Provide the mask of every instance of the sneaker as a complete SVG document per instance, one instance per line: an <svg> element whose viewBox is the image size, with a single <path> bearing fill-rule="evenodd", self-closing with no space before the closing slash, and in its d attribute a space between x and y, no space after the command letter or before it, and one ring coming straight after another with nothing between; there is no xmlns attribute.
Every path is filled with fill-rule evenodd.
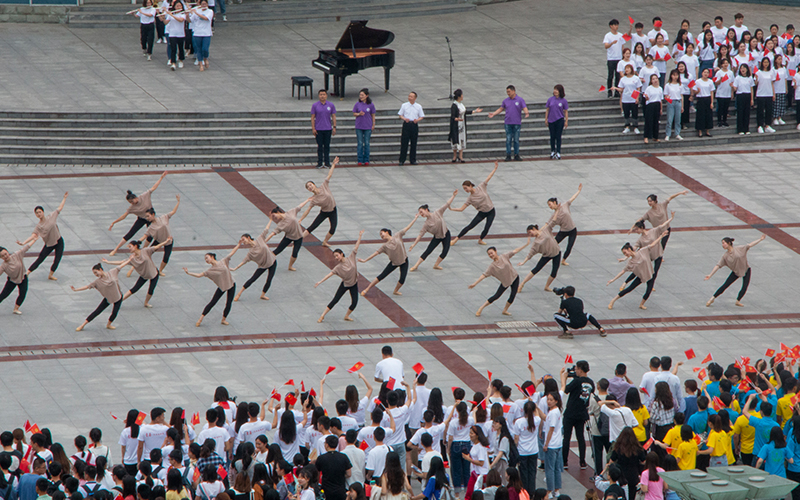
<svg viewBox="0 0 800 500"><path fill-rule="evenodd" d="M745 132L739 132L738 135L745 135ZM798 130L800 130L800 125L797 127L799 127Z"/></svg>
<svg viewBox="0 0 800 500"><path fill-rule="evenodd" d="M626 128L623 129L622 134L626 134L630 133L630 129L626 127Z"/></svg>
<svg viewBox="0 0 800 500"><path fill-rule="evenodd" d="M677 135L676 138L677 139L682 141L683 139L684 138L680 135Z"/></svg>
<svg viewBox="0 0 800 500"><path fill-rule="evenodd" d="M152 60L152 56L151 55L147 55L147 61L151 61Z"/></svg>
<svg viewBox="0 0 800 500"><path fill-rule="evenodd" d="M511 159L512 159L510 155L508 155L506 156L504 161L511 161Z"/></svg>
<svg viewBox="0 0 800 500"><path fill-rule="evenodd" d="M582 470L586 470L588 468L588 464L584 462L580 464L580 469Z"/></svg>
<svg viewBox="0 0 800 500"><path fill-rule="evenodd" d="M161 44L162 42L160 38L158 39L157 39L155 43L157 44Z"/></svg>
<svg viewBox="0 0 800 500"><path fill-rule="evenodd" d="M638 128L634 128L634 132L636 135L640 135L641 133L639 129Z"/></svg>
<svg viewBox="0 0 800 500"><path fill-rule="evenodd" d="M798 124L796 128L799 132L800 130L800 124Z"/></svg>
<svg viewBox="0 0 800 500"><path fill-rule="evenodd" d="M665 141L669 141L670 137L670 136L667 135L665 138Z"/></svg>
<svg viewBox="0 0 800 500"><path fill-rule="evenodd" d="M514 161L522 161L521 157L518 154L514 156Z"/></svg>
<svg viewBox="0 0 800 500"><path fill-rule="evenodd" d="M782 118L778 118L777 120L779 125L786 125L786 123Z"/></svg>
<svg viewBox="0 0 800 500"><path fill-rule="evenodd" d="M777 118L775 118L772 123L772 125L776 126L779 125L779 122Z"/></svg>
<svg viewBox="0 0 800 500"><path fill-rule="evenodd" d="M184 67L184 63L181 61L179 62L178 62L177 66L178 68L182 68Z"/></svg>
<svg viewBox="0 0 800 500"><path fill-rule="evenodd" d="M168 59L166 64L168 65L166 66L170 66L172 65L171 60Z"/></svg>
<svg viewBox="0 0 800 500"><path fill-rule="evenodd" d="M765 129L766 132L770 133L774 133L776 131L771 126L767 126Z"/></svg>
<svg viewBox="0 0 800 500"><path fill-rule="evenodd" d="M550 156L551 159L554 159L555 157L555 152L553 151L551 151Z"/></svg>
<svg viewBox="0 0 800 500"><path fill-rule="evenodd" d="M757 130L757 131L759 134L763 134L764 132L764 128L760 126L759 126Z"/></svg>
<svg viewBox="0 0 800 500"><path fill-rule="evenodd" d="M573 334L568 332L564 332L557 337L560 339L572 339L574 338ZM565 471L567 467L565 465Z"/></svg>
<svg viewBox="0 0 800 500"><path fill-rule="evenodd" d="M196 59L195 58L194 64L196 67L199 63L200 62Z"/></svg>
<svg viewBox="0 0 800 500"><path fill-rule="evenodd" d="M323 168L323 164L321 163L320 163L316 165L316 169L321 169Z"/></svg>
<svg viewBox="0 0 800 500"><path fill-rule="evenodd" d="M556 157L555 155L556 160L560 160L561 158L561 157L560 153L556 153Z"/></svg>
<svg viewBox="0 0 800 500"><path fill-rule="evenodd" d="M223 21L227 21L227 16L225 15L223 15Z"/></svg>
<svg viewBox="0 0 800 500"><path fill-rule="evenodd" d="M744 133L746 134L744 135L749 135L752 133L748 131Z"/></svg>
<svg viewBox="0 0 800 500"><path fill-rule="evenodd" d="M170 65L171 70L174 71L176 70L176 65L172 64L173 65Z"/></svg>

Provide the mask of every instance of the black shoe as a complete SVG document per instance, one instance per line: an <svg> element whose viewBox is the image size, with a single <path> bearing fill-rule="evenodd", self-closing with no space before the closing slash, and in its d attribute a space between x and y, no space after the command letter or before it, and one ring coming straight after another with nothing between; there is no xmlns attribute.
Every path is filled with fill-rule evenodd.
<svg viewBox="0 0 800 500"><path fill-rule="evenodd" d="M327 163L323 166L326 168L331 168L331 164Z"/></svg>
<svg viewBox="0 0 800 500"><path fill-rule="evenodd" d="M411 165L416 165L419 163L415 161L411 161L410 164Z"/></svg>
<svg viewBox="0 0 800 500"><path fill-rule="evenodd" d="M453 159L452 162L453 163L457 163L458 160L457 159Z"/></svg>
<svg viewBox="0 0 800 500"><path fill-rule="evenodd" d="M614 97L617 98L621 97L620 96L620 95L618 91L615 91L614 93Z"/></svg>
<svg viewBox="0 0 800 500"><path fill-rule="evenodd" d="M510 155L507 155L505 159L505 161L511 161L512 159Z"/></svg>
<svg viewBox="0 0 800 500"><path fill-rule="evenodd" d="M612 98L613 94L612 91L609 90L607 93L607 97L610 98Z"/></svg>
<svg viewBox="0 0 800 500"><path fill-rule="evenodd" d="M515 155L514 157L514 161L522 161L521 157L519 155Z"/></svg>
<svg viewBox="0 0 800 500"><path fill-rule="evenodd" d="M316 167L317 169L321 169L323 168L323 164L319 163L321 164L317 164Z"/></svg>
<svg viewBox="0 0 800 500"><path fill-rule="evenodd" d="M404 166L404 162L400 162L399 161L398 166Z"/></svg>

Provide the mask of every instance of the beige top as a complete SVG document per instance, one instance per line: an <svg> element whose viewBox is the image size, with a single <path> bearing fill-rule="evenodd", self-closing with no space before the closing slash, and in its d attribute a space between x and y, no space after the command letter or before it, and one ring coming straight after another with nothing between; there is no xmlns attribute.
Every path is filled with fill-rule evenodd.
<svg viewBox="0 0 800 500"><path fill-rule="evenodd" d="M32 244L27 244L17 251L10 255L10 259L8 262L0 261L0 275L4 272L12 283L17 284L21 284L24 280L26 276L26 269L23 262L24 254L31 248Z"/></svg>
<svg viewBox="0 0 800 500"><path fill-rule="evenodd" d="M441 239L445 236L447 229L443 216L449 205L445 205L433 212L430 212L430 217L427 218L420 232L420 236L422 236L427 232L431 233L436 238Z"/></svg>
<svg viewBox="0 0 800 500"><path fill-rule="evenodd" d="M336 207L336 203L329 187L329 181L327 178L319 187L320 192L312 197L311 203L311 207L319 206L321 211L326 212L332 212Z"/></svg>
<svg viewBox="0 0 800 500"><path fill-rule="evenodd" d="M527 257L529 260L538 253L547 258L557 256L560 252L559 246L552 233L552 226L555 224L551 221L544 225L539 234L534 240Z"/></svg>
<svg viewBox="0 0 800 500"><path fill-rule="evenodd" d="M152 206L151 199L152 187L137 196L139 201L136 205L130 205L126 212L128 214L133 214L141 218L145 218L146 213Z"/></svg>
<svg viewBox="0 0 800 500"><path fill-rule="evenodd" d="M634 246L637 250L645 247L657 239L660 239L661 235L666 231L666 227L655 227L641 234ZM651 262L663 256L664 250L662 244L657 244L649 249Z"/></svg>
<svg viewBox="0 0 800 500"><path fill-rule="evenodd" d="M515 280L518 276L518 274L510 260L514 256L514 252L508 252L504 254L498 254L498 260L491 263L483 275L487 277L494 277L498 279L503 287L509 287Z"/></svg>
<svg viewBox="0 0 800 500"><path fill-rule="evenodd" d="M226 257L213 265L201 274L212 280L223 292L228 290L234 286L234 281L229 267L230 257Z"/></svg>
<svg viewBox="0 0 800 500"><path fill-rule="evenodd" d="M118 276L121 269L120 267L116 267L105 272L105 276L97 279L88 285L91 288L97 289L101 294L111 305L123 299L120 289Z"/></svg>
<svg viewBox="0 0 800 500"><path fill-rule="evenodd" d="M555 225L559 225L560 231L567 232L572 231L576 227L571 216L570 207L572 201L567 201L560 204L548 222L553 221Z"/></svg>
<svg viewBox="0 0 800 500"><path fill-rule="evenodd" d="M717 266L722 267L728 266L734 274L739 277L743 277L746 273L749 267L746 255L750 247L746 245L739 246L734 246L730 252L726 251L721 258Z"/></svg>
<svg viewBox="0 0 800 500"><path fill-rule="evenodd" d="M392 265L397 266L401 265L406 261L407 257L406 251L402 239L405 234L406 230L402 230L393 234L390 240L385 243L378 249L378 253L385 253L389 258Z"/></svg>
<svg viewBox="0 0 800 500"><path fill-rule="evenodd" d="M134 257L131 261L132 266L141 277L147 280L150 280L154 278L159 274L156 266L152 259L152 255L155 251L154 247L147 247L142 249L141 250L139 256Z"/></svg>
<svg viewBox="0 0 800 500"><path fill-rule="evenodd" d="M663 201L656 204L656 206L649 209L642 218L643 221L648 221L655 227L661 225L669 219L668 205L670 201Z"/></svg>
<svg viewBox="0 0 800 500"><path fill-rule="evenodd" d="M628 261L624 271L631 272L643 282L649 281L653 275L653 269L650 257L649 251L645 250L638 250L634 256Z"/></svg>
<svg viewBox="0 0 800 500"><path fill-rule="evenodd" d="M145 234L147 236L152 236L155 244L165 241L172 237L169 225L169 223L171 216L168 214L157 216L148 228Z"/></svg>
<svg viewBox="0 0 800 500"><path fill-rule="evenodd" d="M41 237L45 246L55 246L61 236L57 223L57 218L60 213L56 210L51 213L38 223L32 232L40 237Z"/></svg>
<svg viewBox="0 0 800 500"><path fill-rule="evenodd" d="M474 187L474 192L469 195L466 202L468 205L472 205L475 209L481 212L489 212L494 208L491 200L488 195L487 188L488 183L485 181Z"/></svg>
<svg viewBox="0 0 800 500"><path fill-rule="evenodd" d="M250 248L247 255L244 260L245 263L251 261L256 263L259 268L268 268L272 266L276 259L276 256L268 246L265 240L269 231L265 229L259 236L254 239L254 246Z"/></svg>
<svg viewBox="0 0 800 500"><path fill-rule="evenodd" d="M276 223L276 233L284 232L285 237L291 240L297 240L302 238L303 230L297 218L300 207L295 207L285 213L285 217L280 221Z"/></svg>
<svg viewBox="0 0 800 500"><path fill-rule="evenodd" d="M356 284L358 280L357 262L356 257L357 250L353 250L349 256L339 263L332 269L332 273L342 279L344 286L350 287Z"/></svg>

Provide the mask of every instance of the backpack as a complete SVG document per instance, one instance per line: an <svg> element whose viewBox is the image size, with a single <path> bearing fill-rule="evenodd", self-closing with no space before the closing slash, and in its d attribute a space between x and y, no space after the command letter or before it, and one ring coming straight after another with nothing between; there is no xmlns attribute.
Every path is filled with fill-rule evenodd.
<svg viewBox="0 0 800 500"><path fill-rule="evenodd" d="M185 488L189 491L191 497L193 488L192 487L192 482L188 475L190 468L191 467L186 466L182 475L182 483Z"/></svg>
<svg viewBox="0 0 800 500"><path fill-rule="evenodd" d="M599 432L601 436L608 437L610 428L609 417L605 414L601 412L596 420L596 424Z"/></svg>
<svg viewBox="0 0 800 500"><path fill-rule="evenodd" d="M93 495L102 488L100 483L96 483L92 489L91 489L85 484L80 487L84 492L85 493L84 498L87 498L91 496L95 496Z"/></svg>
<svg viewBox="0 0 800 500"><path fill-rule="evenodd" d="M4 500L17 500L18 496L16 491L14 491L13 486L14 477L12 476L10 481L8 481L7 487L0 491L0 497Z"/></svg>
<svg viewBox="0 0 800 500"><path fill-rule="evenodd" d="M519 456L518 449L515 442L509 438L509 453L507 459L509 467L517 467L519 460Z"/></svg>

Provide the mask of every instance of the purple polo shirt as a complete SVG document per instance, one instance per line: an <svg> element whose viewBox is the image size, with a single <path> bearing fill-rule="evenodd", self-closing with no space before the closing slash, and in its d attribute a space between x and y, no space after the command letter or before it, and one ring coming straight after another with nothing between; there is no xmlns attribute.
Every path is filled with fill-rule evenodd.
<svg viewBox="0 0 800 500"><path fill-rule="evenodd" d="M553 123L563 118L564 118L564 111L568 110L568 103L566 98L560 98L555 96L551 96L546 103L546 107L549 111L548 118L548 123Z"/></svg>
<svg viewBox="0 0 800 500"><path fill-rule="evenodd" d="M372 115L374 115L376 111L375 107L373 103L368 104L358 101L353 108L354 113L364 112L366 115L355 117L355 129L360 130L372 130Z"/></svg>
<svg viewBox="0 0 800 500"><path fill-rule="evenodd" d="M508 125L521 125L522 115L522 110L527 107L525 101L517 94L514 99L508 97L502 102L501 106L505 111L505 116L504 123Z"/></svg>
<svg viewBox="0 0 800 500"><path fill-rule="evenodd" d="M316 130L332 130L332 123L331 116L337 112L332 102L327 101L323 105L319 100L312 105L311 114L315 116L315 126Z"/></svg>

